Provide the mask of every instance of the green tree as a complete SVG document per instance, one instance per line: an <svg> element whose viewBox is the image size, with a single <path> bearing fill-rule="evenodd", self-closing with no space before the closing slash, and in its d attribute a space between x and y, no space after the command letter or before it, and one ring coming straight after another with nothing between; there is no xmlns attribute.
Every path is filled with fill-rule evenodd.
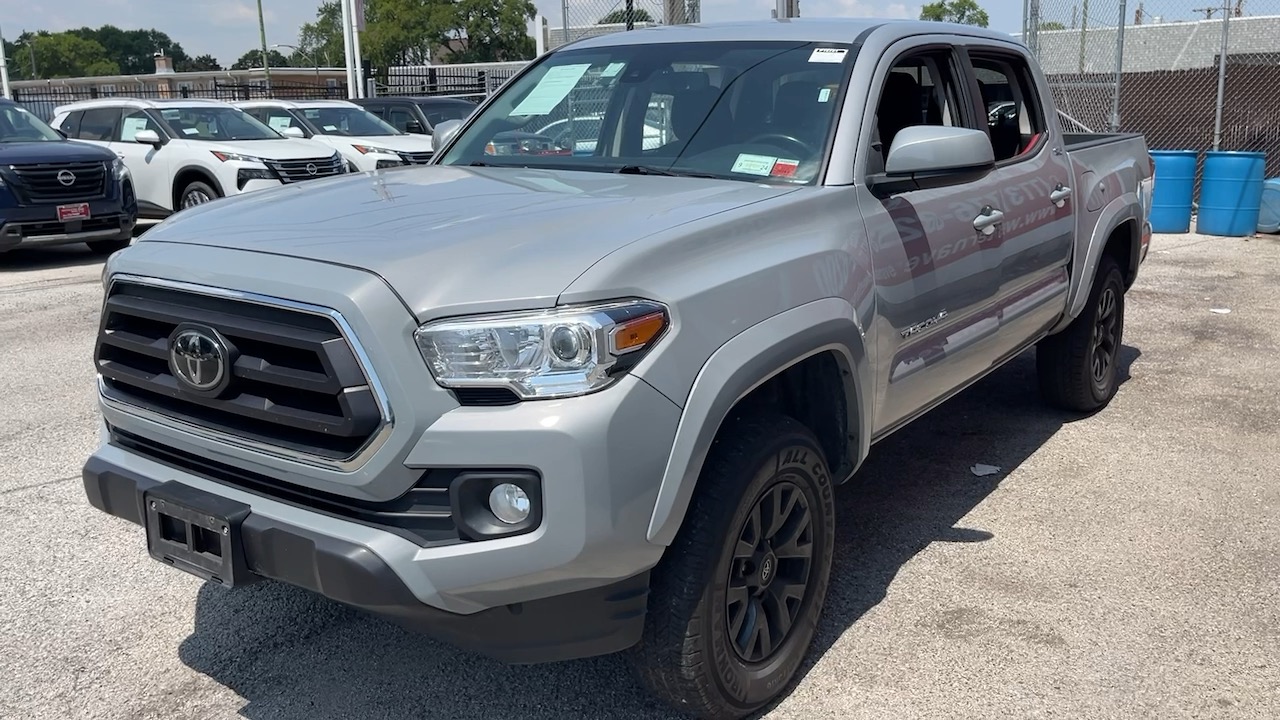
<svg viewBox="0 0 1280 720"><path fill-rule="evenodd" d="M366 0L366 29L361 36L362 53L373 67L385 67L393 65L421 65L430 62L433 48L447 45L452 37L451 31L457 27L457 4L451 0ZM341 49L341 35L339 31L338 42Z"/></svg>
<svg viewBox="0 0 1280 720"><path fill-rule="evenodd" d="M627 21L627 13L625 9L621 9L610 12L599 20L597 24L625 24ZM654 22L652 15L645 8L633 8L631 15L634 23L650 23Z"/></svg>
<svg viewBox="0 0 1280 720"><path fill-rule="evenodd" d="M920 19L928 21L948 22L978 26L983 28L988 27L989 19L987 12L980 7L975 0L936 0L936 2L924 5L921 10Z"/></svg>
<svg viewBox="0 0 1280 720"><path fill-rule="evenodd" d="M1066 29L1064 24L1054 21L1050 21L1048 22L1043 22L1038 24L1038 30L1043 31L1058 31Z"/></svg>
<svg viewBox="0 0 1280 720"><path fill-rule="evenodd" d="M124 30L111 25L104 25L96 29L85 27L68 32L84 39L96 42L105 48L108 58L119 66L121 74L149 74L155 71L154 54L162 52L172 59L175 70L180 71L199 69L192 66L192 61L180 44L174 41L165 33L155 29Z"/></svg>
<svg viewBox="0 0 1280 720"><path fill-rule="evenodd" d="M6 43L8 56L11 60L11 75L18 80L111 75L120 74L120 66L108 58L106 50L97 42L85 39L68 32L52 33L44 31L33 33L25 32L17 37L14 43ZM34 76L32 70L33 63L35 67Z"/></svg>
<svg viewBox="0 0 1280 720"><path fill-rule="evenodd" d="M219 71L223 69L218 60L210 54L204 54L191 59L181 68L175 68L179 71Z"/></svg>
<svg viewBox="0 0 1280 720"><path fill-rule="evenodd" d="M335 67L343 65L343 43L341 25L341 6L335 1L327 1L318 8L316 22L306 23L299 30L298 49L294 54L302 61L293 63L298 66L320 64L329 67Z"/></svg>
<svg viewBox="0 0 1280 720"><path fill-rule="evenodd" d="M240 56L230 68L232 70L243 70L259 68L263 67L262 53L261 49L251 49ZM276 50L272 49L266 54L271 67L290 67L289 58Z"/></svg>
<svg viewBox="0 0 1280 720"><path fill-rule="evenodd" d="M527 34L527 22L536 16L536 6L529 0L459 0L452 5L457 14L454 24L455 32L466 41L464 49L451 55L451 60L458 62L500 62L532 59L536 51L535 40Z"/></svg>

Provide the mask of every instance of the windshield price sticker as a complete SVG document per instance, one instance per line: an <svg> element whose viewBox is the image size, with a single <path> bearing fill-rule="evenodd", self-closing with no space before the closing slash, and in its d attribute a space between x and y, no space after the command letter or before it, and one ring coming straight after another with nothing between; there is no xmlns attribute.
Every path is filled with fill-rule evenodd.
<svg viewBox="0 0 1280 720"><path fill-rule="evenodd" d="M832 63L837 64L843 62L849 51L845 48L816 48L812 53L808 62L813 63Z"/></svg>
<svg viewBox="0 0 1280 720"><path fill-rule="evenodd" d="M625 62L615 62L608 65L601 73L601 78L611 78L619 74L625 68Z"/></svg>
<svg viewBox="0 0 1280 720"><path fill-rule="evenodd" d="M550 68L532 91L511 111L510 116L529 116L549 114L562 102L590 68L590 64L576 64Z"/></svg>
<svg viewBox="0 0 1280 720"><path fill-rule="evenodd" d="M760 176L769 176L778 160L778 157L749 154L740 154L731 169L732 172L736 173Z"/></svg>
<svg viewBox="0 0 1280 720"><path fill-rule="evenodd" d="M800 164L798 160L784 159L778 158L771 169L770 176L777 177L792 178L796 176Z"/></svg>

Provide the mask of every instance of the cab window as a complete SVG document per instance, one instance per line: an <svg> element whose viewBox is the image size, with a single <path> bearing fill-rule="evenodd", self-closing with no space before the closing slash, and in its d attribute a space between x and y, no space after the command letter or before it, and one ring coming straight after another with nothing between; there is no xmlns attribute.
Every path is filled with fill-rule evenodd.
<svg viewBox="0 0 1280 720"><path fill-rule="evenodd" d="M986 123L997 162L1008 161L1030 155L1044 135L1045 126L1029 67L1022 57L1006 53L985 53L972 55L972 63L986 114Z"/></svg>

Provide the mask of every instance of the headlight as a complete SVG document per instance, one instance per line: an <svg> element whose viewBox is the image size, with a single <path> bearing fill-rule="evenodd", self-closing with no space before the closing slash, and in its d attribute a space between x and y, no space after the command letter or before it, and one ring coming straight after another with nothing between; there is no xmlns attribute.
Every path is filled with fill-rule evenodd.
<svg viewBox="0 0 1280 720"><path fill-rule="evenodd" d="M399 156L397 152L389 149L377 146L353 144L352 147L362 154L377 153Z"/></svg>
<svg viewBox="0 0 1280 720"><path fill-rule="evenodd" d="M126 167L124 163L119 157L113 160L111 167L111 173L114 180L118 182L122 180L126 174Z"/></svg>
<svg viewBox="0 0 1280 720"><path fill-rule="evenodd" d="M215 150L210 152L222 162L231 161L235 161L267 164L264 160L260 158L246 155Z"/></svg>
<svg viewBox="0 0 1280 720"><path fill-rule="evenodd" d="M669 325L665 307L650 301L625 301L599 305L438 321L425 324L415 332L415 340L436 381L444 387L506 387L523 399L548 399L582 395L611 385L621 373L633 367Z"/></svg>

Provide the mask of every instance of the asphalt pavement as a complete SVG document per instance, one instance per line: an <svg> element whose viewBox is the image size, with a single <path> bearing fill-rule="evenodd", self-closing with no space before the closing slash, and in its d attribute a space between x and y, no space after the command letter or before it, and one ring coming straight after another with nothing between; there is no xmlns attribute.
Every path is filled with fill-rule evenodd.
<svg viewBox="0 0 1280 720"><path fill-rule="evenodd" d="M1085 419L1044 409L1033 386L1033 357L1028 353L877 447L860 477L839 491L838 555L832 590L811 663L795 690L765 715L771 718L1280 718L1280 284L1280 238L1230 239L1161 235L1128 299L1122 387L1109 409ZM226 592L149 560L141 529L89 508L79 480L80 466L98 441L91 355L100 299L100 259L71 248L0 256L0 598L0 718L249 718L254 720L671 718L643 696L616 657L534 667L508 667L460 652L297 589L269 583ZM976 462L1000 467L998 474L979 478L969 470Z"/></svg>

